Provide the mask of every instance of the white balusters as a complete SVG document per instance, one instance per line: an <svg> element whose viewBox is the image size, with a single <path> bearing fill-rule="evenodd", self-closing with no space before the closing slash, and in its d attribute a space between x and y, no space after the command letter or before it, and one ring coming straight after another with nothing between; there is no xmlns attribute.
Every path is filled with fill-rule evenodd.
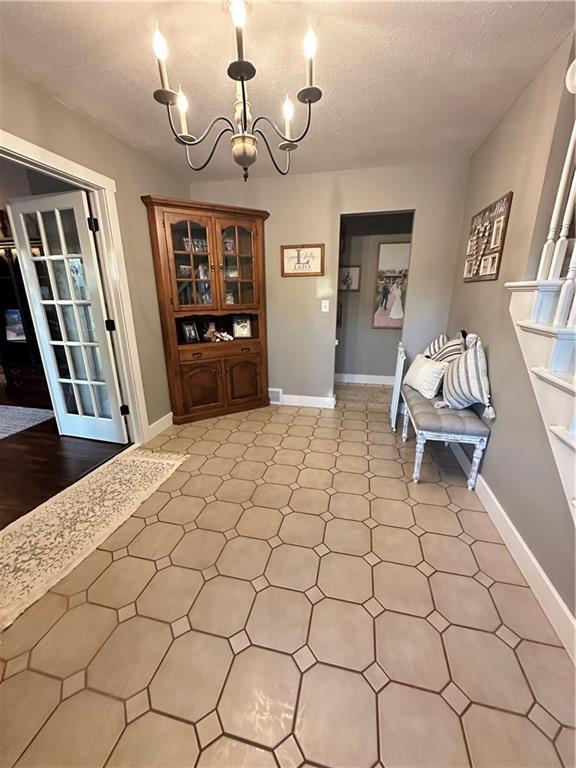
<svg viewBox="0 0 576 768"><path fill-rule="evenodd" d="M565 257L568 243L568 234L574 211L576 199L576 172L573 177L561 229L560 236L557 242L550 272L550 279L559 279ZM574 299L576 284L576 247L572 253L567 275L561 290L553 322L554 327L561 327L566 325Z"/></svg>
<svg viewBox="0 0 576 768"><path fill-rule="evenodd" d="M574 214L574 210L576 199L576 172L572 178L570 189L566 203L560 234L555 247L552 263L548 277L549 280L555 280L560 278L566 252L568 241L568 235L572 218Z"/></svg>
<svg viewBox="0 0 576 768"><path fill-rule="evenodd" d="M537 280L543 280L552 279L549 274L555 250L555 242L563 204L570 176L573 166L573 160L576 147L576 121L573 127L556 198L552 215L547 239L544 245L541 257Z"/></svg>

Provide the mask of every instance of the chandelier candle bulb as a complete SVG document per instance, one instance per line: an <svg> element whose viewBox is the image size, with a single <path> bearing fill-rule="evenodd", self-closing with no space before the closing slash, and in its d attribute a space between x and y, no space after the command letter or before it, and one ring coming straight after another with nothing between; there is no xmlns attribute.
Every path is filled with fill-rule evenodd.
<svg viewBox="0 0 576 768"><path fill-rule="evenodd" d="M285 122L284 132L286 139L291 139L291 126L290 124L294 114L294 106L292 102L288 96L287 96L283 106L283 114Z"/></svg>
<svg viewBox="0 0 576 768"><path fill-rule="evenodd" d="M306 87L312 87L313 83L313 63L317 48L317 39L311 26L305 36L304 43L304 53L307 61L306 74Z"/></svg>
<svg viewBox="0 0 576 768"><path fill-rule="evenodd" d="M188 104L188 100L182 90L180 85L178 93L177 103L177 107L179 111L180 121L180 132L183 136L188 134L187 116Z"/></svg>
<svg viewBox="0 0 576 768"><path fill-rule="evenodd" d="M162 90L170 90L169 82L167 73L166 62L168 54L168 49L166 40L157 28L153 37L153 45L154 51L158 64Z"/></svg>
<svg viewBox="0 0 576 768"><path fill-rule="evenodd" d="M230 5L230 9L236 33L236 39L237 59L240 61L244 61L243 29L246 23L246 8L244 0L231 0Z"/></svg>

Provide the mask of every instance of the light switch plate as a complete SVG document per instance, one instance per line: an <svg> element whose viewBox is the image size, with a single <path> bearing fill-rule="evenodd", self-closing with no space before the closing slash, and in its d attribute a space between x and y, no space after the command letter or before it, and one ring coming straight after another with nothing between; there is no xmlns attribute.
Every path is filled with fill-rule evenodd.
<svg viewBox="0 0 576 768"><path fill-rule="evenodd" d="M329 300L322 300L321 305L321 311L324 312L329 312Z"/></svg>

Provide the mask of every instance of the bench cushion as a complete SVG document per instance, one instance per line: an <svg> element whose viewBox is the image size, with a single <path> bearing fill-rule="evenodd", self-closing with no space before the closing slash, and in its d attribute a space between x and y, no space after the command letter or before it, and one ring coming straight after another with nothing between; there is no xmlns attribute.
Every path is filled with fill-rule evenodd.
<svg viewBox="0 0 576 768"><path fill-rule="evenodd" d="M417 430L441 433L448 435L460 435L474 437L489 437L490 430L473 410L469 409L456 410L448 408L436 409L433 404L442 400L441 396L430 399L426 399L418 392L404 383L402 387L402 394L405 402L408 407Z"/></svg>

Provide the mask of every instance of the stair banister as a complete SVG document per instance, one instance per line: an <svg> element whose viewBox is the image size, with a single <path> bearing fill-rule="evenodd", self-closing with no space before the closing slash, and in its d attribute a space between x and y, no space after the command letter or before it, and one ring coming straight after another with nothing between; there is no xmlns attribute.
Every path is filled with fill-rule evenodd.
<svg viewBox="0 0 576 768"><path fill-rule="evenodd" d="M550 275L550 280L559 279L566 252L568 241L568 235L576 201L576 171L573 177L560 232L560 236L556 244ZM576 248L572 253L567 276L561 290L553 323L555 327L565 326L574 300L576 272Z"/></svg>
<svg viewBox="0 0 576 768"><path fill-rule="evenodd" d="M573 126L566 156L551 218L548 236L542 251L538 273L537 280L543 280L550 279L549 274L554 253L556 236L566 190L570 176L576 145L576 120Z"/></svg>

